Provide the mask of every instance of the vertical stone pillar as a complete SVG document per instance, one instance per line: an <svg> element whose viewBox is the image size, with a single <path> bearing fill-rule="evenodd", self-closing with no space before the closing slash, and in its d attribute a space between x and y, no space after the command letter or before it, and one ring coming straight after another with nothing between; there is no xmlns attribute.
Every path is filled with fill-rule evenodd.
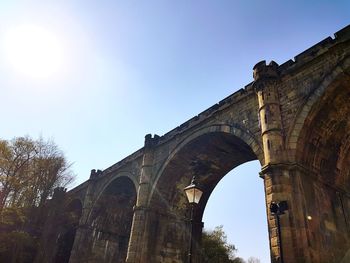
<svg viewBox="0 0 350 263"><path fill-rule="evenodd" d="M267 215L270 241L271 263L280 263L280 244L282 243L284 262L297 262L294 253L295 246L292 234L293 224L291 202L292 204L292 189L290 181L290 176L289 172L284 170L279 167L270 167L272 166L263 168L261 175L264 180L265 193L267 210ZM275 217L271 215L269 207L272 202L277 203L281 201L287 201L288 209L285 214L280 216L280 229L277 228L277 222ZM279 235L278 231L281 231L281 240L279 240Z"/></svg>
<svg viewBox="0 0 350 263"><path fill-rule="evenodd" d="M91 252L86 250L90 249L86 245L87 238L92 237L91 232L92 232L88 223L89 216L92 209L94 199L95 187L97 178L101 175L102 171L93 169L91 172L85 196L83 203L82 213L76 233L70 258L69 263L77 263L83 261L82 255L86 256Z"/></svg>
<svg viewBox="0 0 350 263"><path fill-rule="evenodd" d="M278 64L273 61L266 65L266 61L262 61L254 66L254 81L253 86L257 94L259 106L259 114L264 156L264 164L262 168L261 176L264 180L266 202L270 241L271 259L273 263L281 263L280 254L282 250L284 263L303 262L310 262L306 252L307 246L303 240L305 240L305 215L302 209L303 205L302 194L296 175L296 165L288 163L287 152L284 143L284 133L281 114L278 87L280 82L278 68ZM289 207L285 214L280 215L280 230L277 225L276 217L271 215L269 207L272 202L278 203L282 201L286 201ZM279 240L279 229L281 236L281 240Z"/></svg>
<svg viewBox="0 0 350 263"><path fill-rule="evenodd" d="M315 262L311 255L311 246L310 242L311 238L308 228L308 208L305 199L305 192L303 186L302 187L305 174L304 168L296 164L279 164L266 166L262 169L261 176L264 180L266 201L270 241L271 257L272 262L279 262L280 254L280 242L282 242L284 263L300 262L301 263L310 262ZM277 203L281 201L286 201L288 205L288 210L282 215L280 215L280 228L282 240L278 240L278 231L276 219L271 213L269 207L272 202Z"/></svg>
<svg viewBox="0 0 350 263"><path fill-rule="evenodd" d="M153 164L154 154L154 148L158 142L159 136L155 135L152 139L151 133L145 136L145 141L143 158L139 183L136 206L134 208L134 213L132 227L129 242L127 257L126 262L129 263L147 263L147 252L145 247L147 247L146 240L147 234L145 230L147 222L148 206L147 202L148 202L149 195L151 188L151 181Z"/></svg>

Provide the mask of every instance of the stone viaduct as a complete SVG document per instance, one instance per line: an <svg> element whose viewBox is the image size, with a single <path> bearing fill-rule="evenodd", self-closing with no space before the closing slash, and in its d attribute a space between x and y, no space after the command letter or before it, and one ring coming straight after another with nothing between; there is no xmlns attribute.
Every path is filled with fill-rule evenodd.
<svg viewBox="0 0 350 263"><path fill-rule="evenodd" d="M56 189L42 240L42 248L38 262L77 262L178 263L187 263L190 226L190 208L183 191L195 174L204 189L204 196L194 212L193 233L197 252L199 247L202 228L202 217L208 198L218 182L231 170L239 165L252 160L259 160L261 167L260 180L264 180L266 207L270 244L271 262L280 262L279 236L275 218L268 208L272 202L287 201L288 209L280 218L284 263L303 262L323 263L336 262L345 262L350 252L350 25L331 36L327 38L283 64L260 62L253 67L253 82L162 136L146 135L144 147L103 171L92 170L89 180L67 192L62 189ZM199 253L194 253L194 262L201 262Z"/></svg>

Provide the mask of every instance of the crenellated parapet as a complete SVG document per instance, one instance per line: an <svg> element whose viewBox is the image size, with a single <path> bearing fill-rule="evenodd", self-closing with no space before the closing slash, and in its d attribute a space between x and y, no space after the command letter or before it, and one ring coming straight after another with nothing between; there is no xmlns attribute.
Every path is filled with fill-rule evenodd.
<svg viewBox="0 0 350 263"><path fill-rule="evenodd" d="M145 148L151 148L156 146L159 141L160 138L161 137L156 134L152 137L152 134L148 134L145 136L145 140L144 144Z"/></svg>
<svg viewBox="0 0 350 263"><path fill-rule="evenodd" d="M313 60L321 57L330 51L333 52L337 52L336 50L339 45L343 45L350 40L350 24L342 29L336 32L333 37L328 37L302 52L294 57L294 59L290 59L279 66L279 70L282 76L288 74L293 71L300 69Z"/></svg>
<svg viewBox="0 0 350 263"><path fill-rule="evenodd" d="M253 68L253 75L254 81L255 83L260 80L276 79L279 75L278 70L278 64L274 61L272 61L267 65L265 60L263 60L256 64Z"/></svg>

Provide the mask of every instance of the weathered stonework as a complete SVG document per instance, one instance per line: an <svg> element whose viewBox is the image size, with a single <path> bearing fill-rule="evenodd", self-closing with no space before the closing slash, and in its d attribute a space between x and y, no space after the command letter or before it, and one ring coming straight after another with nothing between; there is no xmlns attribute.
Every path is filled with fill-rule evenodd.
<svg viewBox="0 0 350 263"><path fill-rule="evenodd" d="M147 135L143 148L103 171L93 171L89 180L65 194L65 201L55 208L52 215L78 207L69 204L80 201L79 223L62 223L59 228L48 227L42 243L51 238L57 238L56 247L48 247L47 253L38 258L37 262L71 262L183 263L187 261L190 224L190 209L182 190L195 174L206 192L194 215L193 235L195 240L195 248L199 248L202 228L202 218L206 203L218 182L234 167L251 160L259 160L262 167L260 175L264 181L267 209L272 202L287 201L289 209L280 218L282 240L280 240L275 218L267 211L272 262L279 262L281 241L283 247L284 263L302 262L328 263L333 262L350 262L350 81L350 25L335 34L334 38L329 37L283 64L259 62L254 68L254 81L238 91L161 137ZM74 233L74 244L70 247L62 248L64 233ZM195 253L193 262L200 262L200 255ZM61 261L54 260L59 253Z"/></svg>

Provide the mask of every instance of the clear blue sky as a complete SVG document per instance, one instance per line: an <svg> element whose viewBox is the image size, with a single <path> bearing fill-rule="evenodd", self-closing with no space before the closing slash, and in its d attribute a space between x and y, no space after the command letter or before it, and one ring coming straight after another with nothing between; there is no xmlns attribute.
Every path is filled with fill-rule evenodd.
<svg viewBox="0 0 350 263"><path fill-rule="evenodd" d="M77 185L87 179L92 168L104 169L143 146L144 135L148 133L163 134L252 81L252 67L261 60L274 60L278 63L282 63L350 23L350 1L277 1L239 0L147 1L25 1L5 0L0 2L0 90L2 107L0 137L6 139L24 135L52 137L74 164L73 168L77 176ZM236 169L221 181L209 202L205 216L205 224L209 229L216 225L223 224L231 242L238 247L240 256L246 258L251 255L261 258L263 263L269 262L267 234L262 182L258 177L259 167L257 163L250 163ZM24 45L31 56L24 62L22 56L10 57ZM23 37L23 26L28 27L34 40L27 35ZM56 52L44 51L52 42ZM50 53L58 53L59 57L50 57ZM48 61L43 67L40 61ZM40 43L50 43L41 47Z"/></svg>

